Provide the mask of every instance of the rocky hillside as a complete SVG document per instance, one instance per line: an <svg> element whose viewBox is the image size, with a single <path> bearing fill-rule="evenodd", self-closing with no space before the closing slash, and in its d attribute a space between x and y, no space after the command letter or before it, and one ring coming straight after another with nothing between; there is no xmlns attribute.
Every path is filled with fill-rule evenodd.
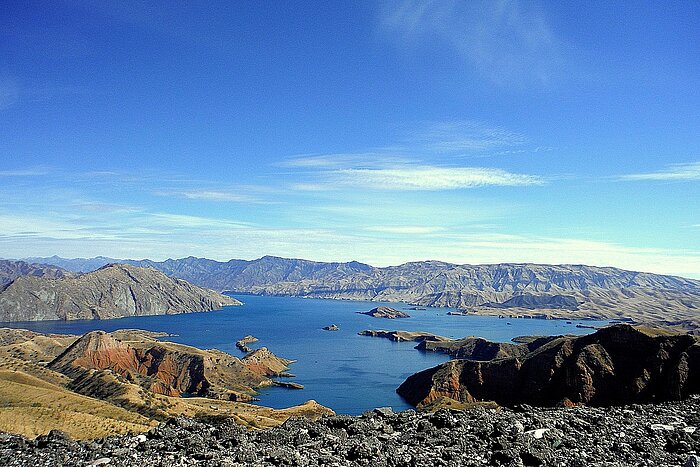
<svg viewBox="0 0 700 467"><path fill-rule="evenodd" d="M582 337L567 336L506 348L498 347L502 352L483 352L485 344L476 344L465 349L474 351L481 347L482 351L476 358L493 358L489 360L453 360L410 376L396 391L410 403L417 406L425 406L447 399L459 402L494 401L500 405L511 406L522 403L545 406L580 404L603 406L682 399L700 391L700 340L694 336L626 325L614 325ZM444 345L425 341L425 345ZM534 347L527 352L527 345Z"/></svg>
<svg viewBox="0 0 700 467"><path fill-rule="evenodd" d="M49 278L45 276L27 275L19 276L0 292L0 321L15 321L89 319L105 319L135 316L181 313L216 310L225 305L239 305L238 301L213 291L192 285L183 280L173 279L156 270L116 264L106 266L96 271L74 277Z"/></svg>
<svg viewBox="0 0 700 467"><path fill-rule="evenodd" d="M0 290L2 290L9 284L21 276L31 276L51 278L61 278L71 274L61 268L51 265L44 264L30 263L23 261L0 260Z"/></svg>
<svg viewBox="0 0 700 467"><path fill-rule="evenodd" d="M48 368L84 382L93 376L93 370L108 370L154 393L173 397L196 396L227 400L251 400L256 388L272 385L273 381L269 377L285 372L292 360L281 359L264 348L252 352L241 360L218 350L202 350L184 345L147 339L140 335L135 338L122 334L120 339L102 331L92 331L79 338L48 364Z"/></svg>
<svg viewBox="0 0 700 467"><path fill-rule="evenodd" d="M442 410L433 414L410 411L395 414L390 409L377 409L359 417L339 416L325 417L315 421L292 419L278 427L263 431L247 430L228 419L211 422L199 422L185 418L173 419L140 436L117 436L91 442L74 442L58 431L31 440L18 436L0 434L0 464L10 466L43 465L81 466L91 465L130 466L198 465L207 466L276 466L285 465L308 466L366 466L389 467L438 466L563 466L576 467L599 466L697 466L700 461L700 404L697 398L682 402L603 409L587 407L568 409L540 409L524 406L514 411L477 408L469 411Z"/></svg>
<svg viewBox="0 0 700 467"><path fill-rule="evenodd" d="M244 293L325 298L407 302L422 306L444 306L461 308L474 313L495 315L546 316L565 318L599 318L603 319L632 317L639 322L673 325L689 328L700 328L700 281L676 277L622 270L617 268L576 265L502 264L482 265L461 265L435 261L412 262L397 266L379 268L357 262L327 263L267 256L253 261L234 260L223 262L191 257L161 262L146 260L128 262L135 265L153 267L173 277L181 278L201 286ZM40 260L70 267L70 260L40 257Z"/></svg>
<svg viewBox="0 0 700 467"><path fill-rule="evenodd" d="M56 428L66 431L74 437L88 439L114 434L145 431L159 422L174 416L228 416L243 425L262 428L277 425L292 415L314 417L333 412L312 401L285 410L277 410L239 402L251 399L258 387L275 384L273 377L284 371L291 361L277 357L264 347L241 359L217 350L205 350L158 340L165 334L134 330L122 330L109 333L97 331L81 336L41 334L19 329L0 328L0 430L35 436Z"/></svg>

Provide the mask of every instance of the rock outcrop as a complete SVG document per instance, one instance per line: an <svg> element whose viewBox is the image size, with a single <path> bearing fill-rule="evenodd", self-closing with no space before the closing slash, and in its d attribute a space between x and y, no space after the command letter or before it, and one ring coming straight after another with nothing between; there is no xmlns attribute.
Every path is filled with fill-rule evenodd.
<svg viewBox="0 0 700 467"><path fill-rule="evenodd" d="M160 271L126 265L110 265L93 272L74 277L49 278L40 276L26 275L18 277L0 293L0 321L70 320L75 319L105 319L134 316L181 313L216 310L225 305L240 305L237 300L210 290L192 285L183 280L169 278Z"/></svg>
<svg viewBox="0 0 700 467"><path fill-rule="evenodd" d="M408 318L411 316L406 313L395 309L390 307L382 306L378 306L367 312L357 312L358 314L362 314L371 316L377 318L395 319L400 318Z"/></svg>
<svg viewBox="0 0 700 467"><path fill-rule="evenodd" d="M534 338L528 342L516 344L510 343L492 342L479 337L467 337L462 339L454 340L444 338L440 340L436 340L424 339L414 348L425 351L441 352L459 359L482 360L492 360L500 358L517 357L522 357L554 339L556 337L542 337Z"/></svg>
<svg viewBox="0 0 700 467"><path fill-rule="evenodd" d="M255 337L251 335L247 335L241 339L236 342L236 347L240 350L245 353L249 353L253 351L254 350L247 345L258 341L258 338Z"/></svg>
<svg viewBox="0 0 700 467"><path fill-rule="evenodd" d="M420 407L444 397L461 402L491 401L508 406L522 403L546 406L580 404L603 406L682 399L700 391L700 346L698 338L690 335L620 324L604 328L593 334L579 337L565 336L553 339L525 354L502 358L497 352L490 361L453 360L410 376L396 391L410 403Z"/></svg>
<svg viewBox="0 0 700 467"><path fill-rule="evenodd" d="M411 341L418 342L430 341L433 342L447 342L452 341L447 338L429 333L421 332L399 331L373 330L365 330L358 333L359 335L364 336L385 338L397 342Z"/></svg>
<svg viewBox="0 0 700 467"><path fill-rule="evenodd" d="M93 374L92 370L108 370L154 393L175 397L186 395L231 400L249 400L255 393L255 388L274 384L268 377L283 373L293 361L277 357L265 348L258 349L241 360L218 350L202 350L184 345L147 339L131 341L122 341L103 331L93 331L82 336L51 362L48 367L72 378L85 380Z"/></svg>

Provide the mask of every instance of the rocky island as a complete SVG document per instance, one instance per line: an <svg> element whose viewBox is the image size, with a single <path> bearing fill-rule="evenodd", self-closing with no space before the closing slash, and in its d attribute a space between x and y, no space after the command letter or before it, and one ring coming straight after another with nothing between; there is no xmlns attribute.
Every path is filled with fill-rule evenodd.
<svg viewBox="0 0 700 467"><path fill-rule="evenodd" d="M432 341L439 342L448 341L451 339L429 333L421 332L397 331L373 330L365 330L358 333L358 335L364 336L385 338L395 342L412 341L422 342L425 341Z"/></svg>
<svg viewBox="0 0 700 467"><path fill-rule="evenodd" d="M408 318L411 316L406 313L395 309L390 307L382 306L378 306L367 312L357 312L358 314L362 314L371 316L377 318L395 319L400 318Z"/></svg>
<svg viewBox="0 0 700 467"><path fill-rule="evenodd" d="M190 284L183 280L170 278L158 270L118 264L111 264L93 272L76 276L55 274L30 275L20 275L0 289L0 321L72 320L77 319L109 319L121 317L170 314L209 311L220 309L227 305L241 305L239 301L219 293Z"/></svg>

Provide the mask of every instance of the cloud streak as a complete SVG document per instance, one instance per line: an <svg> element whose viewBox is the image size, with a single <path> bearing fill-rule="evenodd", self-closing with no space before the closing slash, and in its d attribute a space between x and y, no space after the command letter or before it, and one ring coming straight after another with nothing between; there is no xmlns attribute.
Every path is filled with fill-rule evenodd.
<svg viewBox="0 0 700 467"><path fill-rule="evenodd" d="M514 173L500 169L473 167L441 167L425 165L426 166L409 166L387 169L346 169L333 171L326 174L332 184L376 190L389 191L435 191L465 189L489 186L522 186L543 185L546 181L539 176Z"/></svg>
<svg viewBox="0 0 700 467"><path fill-rule="evenodd" d="M629 174L621 176L620 179L624 181L700 181L700 162L673 164L663 170L654 172Z"/></svg>
<svg viewBox="0 0 700 467"><path fill-rule="evenodd" d="M372 226L370 227L366 227L364 230L372 232L385 233L389 234L412 235L432 234L446 231L445 227L431 226Z"/></svg>

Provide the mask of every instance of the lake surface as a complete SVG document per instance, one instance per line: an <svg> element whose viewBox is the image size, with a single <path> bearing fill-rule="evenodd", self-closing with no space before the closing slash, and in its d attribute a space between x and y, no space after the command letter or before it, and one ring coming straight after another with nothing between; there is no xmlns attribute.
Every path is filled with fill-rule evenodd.
<svg viewBox="0 0 700 467"><path fill-rule="evenodd" d="M260 338L251 348L267 347L278 356L297 360L289 371L297 376L291 380L305 385L303 391L276 387L262 390L259 404L277 408L289 407L313 399L339 413L358 414L376 407L389 406L397 410L411 408L394 390L411 374L449 360L447 355L415 351L413 342L396 343L382 338L358 336L358 332L367 329L422 331L453 338L473 335L504 343L519 335L587 334L593 330L577 328L575 324L604 325L603 321L573 321L533 319L500 319L496 317L462 316L447 316L448 308L428 308L424 310L409 310L406 304L258 296L231 294L243 302L243 306L229 307L213 312L131 318L101 321L92 320L1 323L6 327L24 328L43 332L80 334L93 330L140 329L177 334L168 340L207 349L216 348L236 356L244 356L234 345L237 340L249 334ZM390 306L407 312L412 318L389 320L358 314L380 305ZM340 331L326 331L321 328L333 324L339 325Z"/></svg>

